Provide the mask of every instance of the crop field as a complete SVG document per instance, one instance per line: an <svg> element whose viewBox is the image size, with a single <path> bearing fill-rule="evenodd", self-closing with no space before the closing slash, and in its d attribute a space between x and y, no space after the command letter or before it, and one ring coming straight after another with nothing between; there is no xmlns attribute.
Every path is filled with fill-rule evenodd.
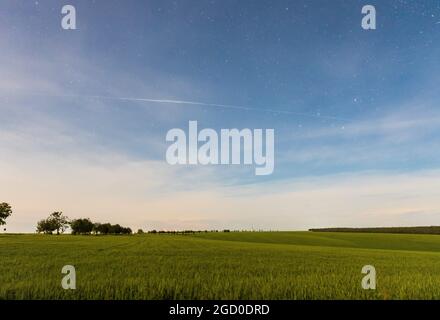
<svg viewBox="0 0 440 320"><path fill-rule="evenodd" d="M314 232L262 232L232 233L207 233L192 235L150 234L125 236L19 235L0 235L0 299L336 299L440 299L440 235L375 234ZM373 265L377 272L377 290L363 290L361 286L362 275L361 270L364 265ZM65 290L60 286L63 275L60 271L64 265L73 265L76 270L76 290Z"/></svg>

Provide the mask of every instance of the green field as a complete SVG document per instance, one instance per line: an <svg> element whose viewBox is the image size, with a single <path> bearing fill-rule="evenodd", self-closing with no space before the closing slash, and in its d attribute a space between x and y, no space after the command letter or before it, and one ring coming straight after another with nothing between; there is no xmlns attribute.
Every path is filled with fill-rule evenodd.
<svg viewBox="0 0 440 320"><path fill-rule="evenodd" d="M440 299L440 235L428 235L333 233L296 232L270 232L264 233L212 233L189 235L80 236L62 235L0 235L0 299ZM361 288L361 267L368 264L374 265L377 271L377 290L366 291ZM64 290L61 286L61 268L68 264L76 266L77 276L77 290Z"/></svg>

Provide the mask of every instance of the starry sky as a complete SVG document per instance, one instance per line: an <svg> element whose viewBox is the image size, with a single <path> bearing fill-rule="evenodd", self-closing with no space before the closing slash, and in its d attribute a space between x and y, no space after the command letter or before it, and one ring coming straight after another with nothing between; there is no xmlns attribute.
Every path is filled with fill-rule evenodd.
<svg viewBox="0 0 440 320"><path fill-rule="evenodd" d="M36 221L59 209L71 218L84 217L147 229L217 228L244 229L305 229L313 227L440 224L440 140L440 89L440 3L436 1L378 1L362 0L306 1L232 0L140 1L130 0L8 1L0 3L0 200L12 203L14 214L8 221L8 231L34 232ZM165 161L167 131L173 128L187 128L189 120L197 120L201 128L275 128L275 172L269 176L254 176L254 166L170 166ZM61 9L64 4L74 5L77 13L77 30L62 30ZM375 5L377 12L377 30L361 29L362 6ZM145 101L168 100L197 102L193 104Z"/></svg>

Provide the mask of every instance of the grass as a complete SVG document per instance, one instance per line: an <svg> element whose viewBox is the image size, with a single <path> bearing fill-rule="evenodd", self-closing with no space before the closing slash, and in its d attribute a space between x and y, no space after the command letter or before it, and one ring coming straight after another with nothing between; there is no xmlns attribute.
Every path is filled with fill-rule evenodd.
<svg viewBox="0 0 440 320"><path fill-rule="evenodd" d="M440 236L430 235L288 232L262 233L212 233L192 235L82 236L0 235L0 299L440 299ZM377 290L366 291L361 288L361 267L368 264L375 265L377 272ZM68 264L75 265L77 274L77 290L63 290L61 286L61 268Z"/></svg>

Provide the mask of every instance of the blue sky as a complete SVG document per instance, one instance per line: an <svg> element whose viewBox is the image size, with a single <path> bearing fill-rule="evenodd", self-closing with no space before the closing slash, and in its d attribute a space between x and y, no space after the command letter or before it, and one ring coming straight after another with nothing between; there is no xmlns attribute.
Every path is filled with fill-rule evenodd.
<svg viewBox="0 0 440 320"><path fill-rule="evenodd" d="M438 177L440 120L439 104L440 38L440 3L436 1L138 1L69 1L77 10L77 30L67 31L60 27L62 1L35 1L3 1L0 5L0 108L3 120L0 126L0 167L4 173L1 192L17 210L10 223L11 230L33 230L34 220L56 210L64 210L67 215L116 220L147 228L216 227L302 228L333 225L440 224L439 207L432 192ZM166 132L172 128L187 128L189 120L197 120L202 128L274 128L276 137L275 172L270 177L255 177L250 167L170 167L165 162ZM128 100L124 98L168 99L250 107L246 110ZM361 7L367 4L376 5L378 30L366 31L361 28ZM130 206L131 214L122 213L117 205L104 204L111 199L123 207ZM309 208L310 201L317 201L320 196L326 208ZM366 194L346 194L361 184ZM416 189L403 189L399 179L407 180ZM303 195L308 199L297 204L289 200ZM361 202L372 194L381 198L367 203ZM263 197L272 197L263 205L255 205ZM273 205L281 198L284 202L280 209ZM411 200L415 192L421 193L419 200ZM358 205L343 207L344 200ZM331 205L339 196L342 202ZM347 215L337 216L342 209Z"/></svg>

